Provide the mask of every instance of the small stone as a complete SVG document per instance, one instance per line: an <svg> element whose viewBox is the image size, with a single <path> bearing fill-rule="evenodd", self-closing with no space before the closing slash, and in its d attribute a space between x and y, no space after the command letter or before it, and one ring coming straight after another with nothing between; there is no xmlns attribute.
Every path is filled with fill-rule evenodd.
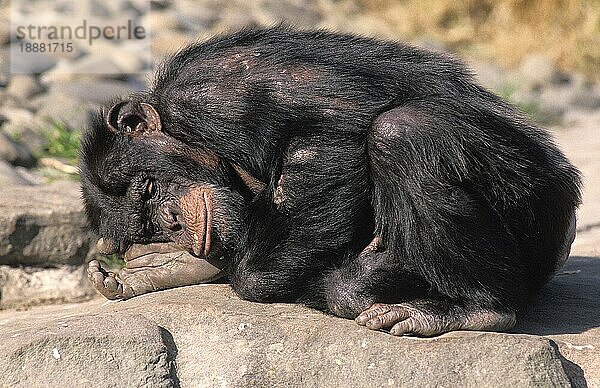
<svg viewBox="0 0 600 388"><path fill-rule="evenodd" d="M8 105L3 105L5 106L0 106L0 114L6 121L19 124L29 124L33 122L34 118L34 115L30 110Z"/></svg>
<svg viewBox="0 0 600 388"><path fill-rule="evenodd" d="M18 139L19 143L24 145L34 154L43 150L46 144L46 142L42 134L43 123L35 123L35 119L33 124L25 124L13 123L9 122L2 125L2 132L14 139Z"/></svg>
<svg viewBox="0 0 600 388"><path fill-rule="evenodd" d="M109 58L103 56L87 55L75 60L62 60L51 70L41 76L41 81L45 84L55 84L74 80L83 76L95 78L101 75L108 78L112 77L116 78L120 78L124 72L122 68L117 65L114 61Z"/></svg>
<svg viewBox="0 0 600 388"><path fill-rule="evenodd" d="M57 58L46 53L34 52L21 53L12 51L16 55L11 55L10 60L10 69L12 73L36 74L40 74L50 69L55 66L58 60Z"/></svg>
<svg viewBox="0 0 600 388"><path fill-rule="evenodd" d="M499 91L507 85L506 72L498 66L494 64L487 63L479 61L470 61L469 66L472 70L478 82L480 82L482 85L491 90L495 90Z"/></svg>
<svg viewBox="0 0 600 388"><path fill-rule="evenodd" d="M36 115L36 120L42 124L36 128L37 132L41 134L48 126L54 123L63 123L72 129L80 129L86 127L88 123L90 113L96 108L92 103L86 103L79 99L60 93L48 93L32 101L34 104L40 107Z"/></svg>
<svg viewBox="0 0 600 388"><path fill-rule="evenodd" d="M9 57L9 52L8 48L4 48L0 47L0 87L4 87L8 84L10 77L10 67L8 59Z"/></svg>
<svg viewBox="0 0 600 388"><path fill-rule="evenodd" d="M575 107L584 109L589 110L593 110L600 109L600 88L596 86L595 87L585 88L581 88L574 91L569 101L569 103Z"/></svg>
<svg viewBox="0 0 600 388"><path fill-rule="evenodd" d="M0 187L5 188L9 188L13 186L23 185L27 185L31 184L27 180L20 176L10 164L5 161L0 160ZM0 245L0 256L3 248ZM13 187L11 190L15 190Z"/></svg>
<svg viewBox="0 0 600 388"><path fill-rule="evenodd" d="M136 42L127 41L117 45L109 42L100 41L94 44L94 51L99 53L98 54L94 53L93 55L103 55L109 58L110 61L120 69L123 74L131 74L143 72L148 74L151 70L152 60L149 48Z"/></svg>
<svg viewBox="0 0 600 388"><path fill-rule="evenodd" d="M186 34L175 32L169 32L167 33L163 33L155 37L152 41L152 53L159 58L174 54L174 53L191 43L192 41L188 34Z"/></svg>
<svg viewBox="0 0 600 388"><path fill-rule="evenodd" d="M523 78L523 83L528 87L534 89L542 87L546 84L551 82L556 71L555 65L553 61L541 55L531 54L526 57L522 62L520 68L520 72Z"/></svg>
<svg viewBox="0 0 600 388"><path fill-rule="evenodd" d="M13 140L7 135L0 132L0 159L4 160L15 166L32 167L36 164L36 160L32 153L27 146Z"/></svg>
<svg viewBox="0 0 600 388"><path fill-rule="evenodd" d="M0 45L7 45L10 41L10 21L9 8L5 6L0 6Z"/></svg>
<svg viewBox="0 0 600 388"><path fill-rule="evenodd" d="M179 15L172 10L166 9L164 10L159 10L150 12L141 18L140 24L150 29L154 33L159 33L163 31L167 31L180 30L182 25L179 19Z"/></svg>
<svg viewBox="0 0 600 388"><path fill-rule="evenodd" d="M23 74L16 74L12 76L7 88L7 93L20 99L26 100L37 94L38 94L44 91L43 87L34 76Z"/></svg>
<svg viewBox="0 0 600 388"><path fill-rule="evenodd" d="M122 81L103 79L85 79L68 82L53 84L49 91L51 95L56 96L63 95L79 101L79 104L84 103L101 104L113 99L117 96L126 96L135 90L127 83Z"/></svg>
<svg viewBox="0 0 600 388"><path fill-rule="evenodd" d="M48 179L35 173L34 170L28 169L24 167L17 166L14 169L19 176L28 182L32 185L39 185L48 183Z"/></svg>

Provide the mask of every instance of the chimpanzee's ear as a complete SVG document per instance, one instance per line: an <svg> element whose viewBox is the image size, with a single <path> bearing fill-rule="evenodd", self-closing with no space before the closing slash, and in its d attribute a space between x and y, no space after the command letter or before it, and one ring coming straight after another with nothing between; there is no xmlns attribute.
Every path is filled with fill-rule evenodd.
<svg viewBox="0 0 600 388"><path fill-rule="evenodd" d="M105 116L105 124L108 129L117 134L119 131L118 123L119 113L121 109L128 102L119 102L111 107L108 112Z"/></svg>
<svg viewBox="0 0 600 388"><path fill-rule="evenodd" d="M162 127L161 120L159 115L155 108L151 105L146 103L140 103L141 106L144 112L146 121L147 129L149 131L161 131Z"/></svg>
<svg viewBox="0 0 600 388"><path fill-rule="evenodd" d="M112 107L108 112L105 119L107 128L116 133L123 133L131 135L136 135L149 132L157 131L161 131L162 126L159 114L152 105L145 103L135 104L131 102L119 102Z"/></svg>

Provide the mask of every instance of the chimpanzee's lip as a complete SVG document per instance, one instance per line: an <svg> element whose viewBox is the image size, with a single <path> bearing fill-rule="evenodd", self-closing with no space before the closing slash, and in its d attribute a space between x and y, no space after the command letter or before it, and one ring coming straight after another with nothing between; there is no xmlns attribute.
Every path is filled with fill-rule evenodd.
<svg viewBox="0 0 600 388"><path fill-rule="evenodd" d="M213 212L212 203L206 190L202 190L202 198L203 210L201 219L203 223L202 227L200 231L203 235L201 237L196 229L191 233L191 242L193 254L199 257L208 257L212 247L212 224Z"/></svg>
<svg viewBox="0 0 600 388"><path fill-rule="evenodd" d="M206 191L203 191L204 202L205 206L206 214L206 220L204 242L204 255L206 258L209 254L212 247L212 219L213 215L212 202L211 198L209 198Z"/></svg>

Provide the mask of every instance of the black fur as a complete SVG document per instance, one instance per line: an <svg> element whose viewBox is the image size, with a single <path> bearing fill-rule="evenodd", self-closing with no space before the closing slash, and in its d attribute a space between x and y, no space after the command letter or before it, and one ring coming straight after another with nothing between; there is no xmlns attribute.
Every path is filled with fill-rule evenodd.
<svg viewBox="0 0 600 388"><path fill-rule="evenodd" d="M163 131L191 148L202 147L213 151L222 158L217 172L172 155L157 154L107 131L99 120L84 139L82 154L82 182L88 213L99 233L119 240L123 248L133 242L166 239L158 232L153 236L141 231L146 217L131 192L138 175L211 183L237 195L228 217L237 220L235 231L230 233L227 252L231 260L231 284L237 293L248 300L298 302L351 318L374 302L398 302L431 296L483 308L515 310L550 276L567 232L570 217L580 201L579 174L547 136L504 101L476 84L464 66L452 57L401 44L321 31L300 31L279 27L267 29L248 29L187 47L164 64L150 90L131 99L153 104L163 120ZM234 163L267 185L257 196L249 194L230 169ZM381 236L384 248L373 254L359 254L374 236Z"/></svg>

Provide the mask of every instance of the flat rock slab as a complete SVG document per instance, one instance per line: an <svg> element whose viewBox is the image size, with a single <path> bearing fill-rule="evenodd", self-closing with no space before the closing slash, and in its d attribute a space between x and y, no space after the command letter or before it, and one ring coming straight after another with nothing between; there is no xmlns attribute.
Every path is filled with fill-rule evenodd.
<svg viewBox="0 0 600 388"><path fill-rule="evenodd" d="M564 270L543 292L512 334L472 332L455 332L431 339L398 338L382 332L374 332L358 326L352 321L328 316L300 306L283 304L258 304L240 300L227 285L206 285L181 288L144 295L122 302L93 301L75 305L37 307L27 311L6 311L0 313L0 338L10 338L0 344L0 370L10 371L0 376L0 385L29 386L53 381L54 365L65 365L59 370L64 381L77 385L85 375L90 386L118 384L123 375L122 365L130 365L131 381L140 381L139 372L143 365L160 365L145 370L150 380L165 385L173 383L185 386L530 386L600 386L600 303L599 296L600 260L595 258L571 258ZM85 346L70 346L80 340L84 335ZM23 368L37 371L35 376L22 372ZM105 348L113 357L100 357ZM61 330L65 323L77 330ZM157 357L168 362L152 363ZM61 354L57 361L53 348ZM86 354L97 354L91 360Z"/></svg>
<svg viewBox="0 0 600 388"><path fill-rule="evenodd" d="M86 271L87 266L83 265L78 266L62 265L55 268L47 268L0 265L0 310L10 308L22 308L28 306L53 303L59 303L78 302L90 299L97 295L95 290L88 279Z"/></svg>
<svg viewBox="0 0 600 388"><path fill-rule="evenodd" d="M62 264L76 265L84 263L91 248L90 235L86 228L86 223L78 182L62 182L50 185L38 186L9 185L0 187L0 265L20 265L46 267L51 267Z"/></svg>
<svg viewBox="0 0 600 388"><path fill-rule="evenodd" d="M570 257L566 265L542 291L535 302L518 323L515 332L539 335L553 340L558 346L562 355L572 362L569 366L576 366L572 371L577 386L583 386L600 387L600 257Z"/></svg>
<svg viewBox="0 0 600 388"><path fill-rule="evenodd" d="M173 378L173 357L167 346L170 337L166 331L141 315L120 312L86 316L56 317L43 321L33 321L3 337L2 347L9 351L0 353L0 362L3 372L0 376L0 385L29 387L42 386L67 387L99 386L110 387L171 387L175 385Z"/></svg>

